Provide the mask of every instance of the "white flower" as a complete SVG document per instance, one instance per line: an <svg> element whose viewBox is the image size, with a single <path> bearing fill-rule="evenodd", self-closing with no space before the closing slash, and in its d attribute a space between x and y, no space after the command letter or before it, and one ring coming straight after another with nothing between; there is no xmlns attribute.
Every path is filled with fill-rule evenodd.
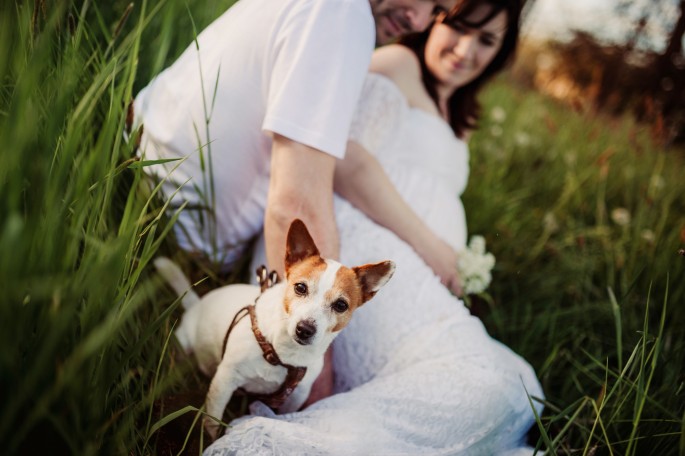
<svg viewBox="0 0 685 456"><path fill-rule="evenodd" d="M564 161L567 166L571 167L575 165L577 161L577 154L573 151L564 154Z"/></svg>
<svg viewBox="0 0 685 456"><path fill-rule="evenodd" d="M525 147L531 144L531 139L529 135L527 133L523 132L517 132L514 137L515 143L519 146Z"/></svg>
<svg viewBox="0 0 685 456"><path fill-rule="evenodd" d="M631 215L627 208L616 208L611 211L611 218L617 225L622 226L628 226L631 221Z"/></svg>
<svg viewBox="0 0 685 456"><path fill-rule="evenodd" d="M506 112L503 108L499 106L496 106L492 108L491 112L491 116L494 121L498 123L499 123L503 122L506 118Z"/></svg>
<svg viewBox="0 0 685 456"><path fill-rule="evenodd" d="M555 216L552 212L547 212L543 218L543 225L544 229L551 233L555 233L560 229L559 224Z"/></svg>
<svg viewBox="0 0 685 456"><path fill-rule="evenodd" d="M657 175L653 175L650 180L650 187L655 191L653 192L658 192L664 188L666 184L665 179L661 176Z"/></svg>
<svg viewBox="0 0 685 456"><path fill-rule="evenodd" d="M656 239L655 233L651 230L649 229L645 229L641 232L641 236L643 240L650 244L654 244L654 243Z"/></svg>
<svg viewBox="0 0 685 456"><path fill-rule="evenodd" d="M462 282L463 289L465 294L476 294L481 293L486 290L492 280L491 271L495 264L495 258L491 253L487 253L485 249L485 239L481 236L472 236L468 247L459 253L458 262L457 266Z"/></svg>
<svg viewBox="0 0 685 456"><path fill-rule="evenodd" d="M469 245L469 249L473 252L481 255L485 253L485 240L483 236L476 235L471 238Z"/></svg>

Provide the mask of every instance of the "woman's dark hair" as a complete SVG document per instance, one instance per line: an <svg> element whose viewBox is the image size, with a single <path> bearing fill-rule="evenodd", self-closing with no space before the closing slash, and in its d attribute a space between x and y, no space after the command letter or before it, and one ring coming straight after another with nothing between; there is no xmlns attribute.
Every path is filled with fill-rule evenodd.
<svg viewBox="0 0 685 456"><path fill-rule="evenodd" d="M486 24L503 10L507 16L507 28L503 38L501 47L495 57L479 76L464 86L457 89L448 101L449 123L456 135L461 138L467 130L476 128L476 123L480 115L480 104L477 99L477 95L482 86L504 67L512 59L518 42L520 10L520 0L459 0L448 14L443 23L448 24L452 23L461 24L471 28L477 28ZM432 26L423 32L407 35L401 39L399 43L413 50L420 62L423 82L428 93L437 105L438 101L436 88L437 80L428 69L425 63L425 47ZM484 4L490 7L489 13L482 19L476 23L468 20L474 10Z"/></svg>

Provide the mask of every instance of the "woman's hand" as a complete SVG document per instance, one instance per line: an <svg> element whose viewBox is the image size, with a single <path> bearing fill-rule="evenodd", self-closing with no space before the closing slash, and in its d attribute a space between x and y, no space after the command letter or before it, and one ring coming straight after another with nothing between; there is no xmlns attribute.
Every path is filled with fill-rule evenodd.
<svg viewBox="0 0 685 456"><path fill-rule="evenodd" d="M429 236L424 237L424 242L415 246L414 247L418 254L440 279L442 284L448 288L451 292L457 296L462 296L463 291L462 286L462 282L458 272L457 266L458 256L451 246L431 232Z"/></svg>

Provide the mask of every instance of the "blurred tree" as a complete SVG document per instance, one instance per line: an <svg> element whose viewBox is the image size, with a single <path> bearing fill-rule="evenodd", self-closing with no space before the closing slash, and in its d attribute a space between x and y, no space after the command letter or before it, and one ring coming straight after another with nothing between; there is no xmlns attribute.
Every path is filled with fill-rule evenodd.
<svg viewBox="0 0 685 456"><path fill-rule="evenodd" d="M552 50L556 56L554 68L539 79L555 82L557 87L565 84L564 96L569 102L592 106L596 109L616 114L626 111L633 111L638 119L651 124L656 138L667 143L685 141L685 56L683 52L683 39L685 35L685 0L619 0L616 9L618 14L631 24L620 41L611 43L598 38L601 31L590 32L576 30L571 41L552 44Z"/></svg>
<svg viewBox="0 0 685 456"><path fill-rule="evenodd" d="M669 10L671 17L677 17L668 34L664 51L653 55L649 66L652 70L648 90L645 96L645 101L653 103L653 113L645 112L653 118L656 113L656 126L664 131L657 132L667 139L672 140L680 140L685 139L685 56L683 52L683 39L685 35L685 0L678 0L675 10ZM671 7L675 6L673 2L669 2ZM651 104L647 104L648 109Z"/></svg>
<svg viewBox="0 0 685 456"><path fill-rule="evenodd" d="M635 48L656 51L662 50L672 34L678 13L682 10L682 0L617 0L616 12L626 23L635 25L626 29L627 33L624 42L632 41Z"/></svg>
<svg viewBox="0 0 685 456"><path fill-rule="evenodd" d="M664 106L663 111L665 116L669 117L675 115L685 116L683 112L677 112L682 111L685 104L685 57L683 54L683 38L685 35L685 0L680 0L679 5L679 15L669 37L665 51L656 58L655 66L660 78L660 90L669 94L663 100Z"/></svg>

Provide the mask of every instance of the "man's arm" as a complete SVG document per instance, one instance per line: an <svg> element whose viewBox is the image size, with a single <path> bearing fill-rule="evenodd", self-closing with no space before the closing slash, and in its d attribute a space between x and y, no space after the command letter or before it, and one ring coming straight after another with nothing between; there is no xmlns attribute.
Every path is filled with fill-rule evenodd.
<svg viewBox="0 0 685 456"><path fill-rule="evenodd" d="M274 133L272 152L270 185L265 216L265 235L267 260L270 269L275 269L283 278L286 237L292 219L299 218L306 224L323 258L339 259L339 238L333 206L333 178L336 159L332 156ZM326 354L322 371L312 388L310 395L304 406L333 394L334 375L331 360L333 351L329 348Z"/></svg>
<svg viewBox="0 0 685 456"><path fill-rule="evenodd" d="M283 278L286 237L291 222L296 218L301 219L306 225L323 257L334 259L339 259L339 240L333 205L333 178L336 159L329 155L280 135L274 134L272 151L270 184L265 217L265 233L267 261L270 269L275 269Z"/></svg>

